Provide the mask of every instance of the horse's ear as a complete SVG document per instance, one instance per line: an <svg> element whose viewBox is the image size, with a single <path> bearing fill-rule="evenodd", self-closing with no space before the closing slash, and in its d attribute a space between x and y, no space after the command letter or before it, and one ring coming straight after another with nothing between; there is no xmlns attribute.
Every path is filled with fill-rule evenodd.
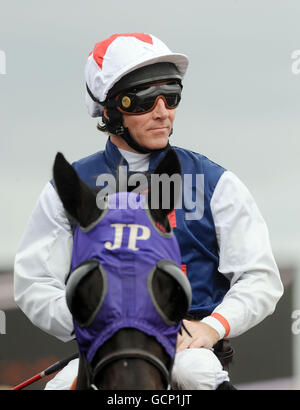
<svg viewBox="0 0 300 410"><path fill-rule="evenodd" d="M75 170L68 162L61 153L57 153L53 168L53 176L56 189L65 209L82 227L86 227L99 218L102 212L96 205L96 198L91 190L78 176Z"/></svg>
<svg viewBox="0 0 300 410"><path fill-rule="evenodd" d="M171 147L164 157L159 163L151 176L151 182L148 194L148 206L153 217L157 222L161 222L175 207L180 202L182 195L182 190L181 167L180 162L176 153Z"/></svg>

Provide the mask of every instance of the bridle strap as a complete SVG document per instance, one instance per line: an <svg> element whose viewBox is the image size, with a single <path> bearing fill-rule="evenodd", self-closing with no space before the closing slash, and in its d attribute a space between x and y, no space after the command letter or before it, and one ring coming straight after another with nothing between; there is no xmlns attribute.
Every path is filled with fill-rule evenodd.
<svg viewBox="0 0 300 410"><path fill-rule="evenodd" d="M158 369L165 381L167 386L169 385L170 373L169 371L162 361L154 355L150 353L144 351L140 349L122 349L110 354L109 354L99 361L93 371L92 378L92 385L94 381L97 374L106 366L110 364L115 361L128 358L142 359L148 362Z"/></svg>

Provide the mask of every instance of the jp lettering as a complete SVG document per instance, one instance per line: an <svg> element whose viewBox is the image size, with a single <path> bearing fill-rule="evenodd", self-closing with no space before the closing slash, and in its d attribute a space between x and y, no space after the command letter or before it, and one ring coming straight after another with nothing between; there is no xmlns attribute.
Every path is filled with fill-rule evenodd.
<svg viewBox="0 0 300 410"><path fill-rule="evenodd" d="M113 250L121 248L122 245L124 228L128 228L130 229L127 247L133 251L137 251L140 249L136 247L137 240L146 240L150 238L150 230L147 226L136 224L119 224L118 223L109 225L114 229L114 244L109 241L105 242L105 248L109 250Z"/></svg>

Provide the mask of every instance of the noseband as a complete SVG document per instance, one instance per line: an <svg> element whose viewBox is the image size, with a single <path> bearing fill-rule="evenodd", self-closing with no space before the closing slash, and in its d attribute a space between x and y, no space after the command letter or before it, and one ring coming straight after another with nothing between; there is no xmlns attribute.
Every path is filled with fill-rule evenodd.
<svg viewBox="0 0 300 410"><path fill-rule="evenodd" d="M107 366L118 360L134 358L135 359L141 359L149 363L157 369L160 373L162 377L164 385L168 388L170 381L170 372L162 361L162 360L150 353L140 349L132 348L134 349L120 349L113 353L107 355L101 359L97 364L93 370L90 365L84 357L84 361L86 365L85 367L88 374L88 382L91 388L95 390L99 390L99 389L94 382L97 375Z"/></svg>

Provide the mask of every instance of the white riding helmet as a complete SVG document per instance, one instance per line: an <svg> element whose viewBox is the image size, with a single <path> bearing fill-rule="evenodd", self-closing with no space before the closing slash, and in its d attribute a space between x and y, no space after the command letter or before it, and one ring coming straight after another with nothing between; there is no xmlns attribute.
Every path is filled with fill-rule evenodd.
<svg viewBox="0 0 300 410"><path fill-rule="evenodd" d="M109 91L123 76L139 68L158 63L174 63L182 79L187 69L189 61L187 57L183 54L174 53L160 40L151 34L139 33L126 33L124 34L114 34L107 39L97 43L88 58L85 69L85 78L87 87L86 96L86 103L89 114L93 117L100 117L103 113L103 105Z"/></svg>

